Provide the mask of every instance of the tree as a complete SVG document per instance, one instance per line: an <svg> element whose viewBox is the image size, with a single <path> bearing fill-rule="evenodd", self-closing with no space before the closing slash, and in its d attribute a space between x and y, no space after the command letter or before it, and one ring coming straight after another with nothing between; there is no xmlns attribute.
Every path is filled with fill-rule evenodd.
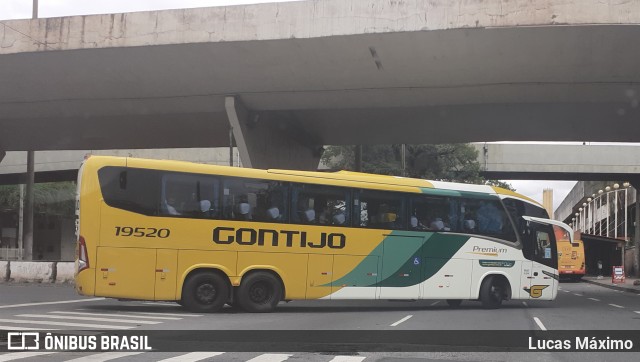
<svg viewBox="0 0 640 362"><path fill-rule="evenodd" d="M54 182L52 183L39 183L34 185L34 211L37 213L44 213L52 215L74 216L75 184L72 182ZM0 204L4 210L18 210L20 199L18 185L0 185Z"/></svg>
<svg viewBox="0 0 640 362"><path fill-rule="evenodd" d="M494 180L487 180L480 176L480 165L477 159L477 150L468 144L421 144L419 145L407 145L405 157L406 163L405 176L409 177L426 179L480 184L484 183L493 186L497 186L513 190L512 186L505 182ZM364 145L362 152L362 172L402 176L401 156L402 145ZM355 162L355 146L330 146L325 150L321 161L331 169L338 169L353 170Z"/></svg>

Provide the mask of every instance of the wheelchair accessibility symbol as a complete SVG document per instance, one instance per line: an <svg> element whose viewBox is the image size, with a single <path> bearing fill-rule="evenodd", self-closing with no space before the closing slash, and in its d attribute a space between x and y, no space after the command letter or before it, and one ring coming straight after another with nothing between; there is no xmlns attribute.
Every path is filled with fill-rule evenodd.
<svg viewBox="0 0 640 362"><path fill-rule="evenodd" d="M419 257L414 257L413 263L414 265L418 265L420 264L420 260Z"/></svg>

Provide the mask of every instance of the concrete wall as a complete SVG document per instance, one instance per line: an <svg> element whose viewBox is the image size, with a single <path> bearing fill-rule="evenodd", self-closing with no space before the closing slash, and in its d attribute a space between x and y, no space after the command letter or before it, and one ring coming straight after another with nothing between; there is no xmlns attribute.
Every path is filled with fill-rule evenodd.
<svg viewBox="0 0 640 362"><path fill-rule="evenodd" d="M68 283L73 282L75 267L74 262L36 262L14 261L0 261L0 283L7 282L24 282L47 283Z"/></svg>

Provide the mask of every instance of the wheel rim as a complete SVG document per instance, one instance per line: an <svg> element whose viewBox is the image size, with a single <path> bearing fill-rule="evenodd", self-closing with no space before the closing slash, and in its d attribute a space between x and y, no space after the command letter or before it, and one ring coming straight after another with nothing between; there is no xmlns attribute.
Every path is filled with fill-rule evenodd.
<svg viewBox="0 0 640 362"><path fill-rule="evenodd" d="M491 286L490 295L492 301L497 302L501 302L502 300L502 294L503 296L502 288L499 286L493 285Z"/></svg>
<svg viewBox="0 0 640 362"><path fill-rule="evenodd" d="M269 302L273 294L271 286L265 282L257 282L251 285L249 292L249 298L253 303L260 304L265 304Z"/></svg>
<svg viewBox="0 0 640 362"><path fill-rule="evenodd" d="M199 303L204 304L212 304L215 300L217 296L217 291L214 285L210 283L204 283L199 285L196 289L195 293L196 299Z"/></svg>

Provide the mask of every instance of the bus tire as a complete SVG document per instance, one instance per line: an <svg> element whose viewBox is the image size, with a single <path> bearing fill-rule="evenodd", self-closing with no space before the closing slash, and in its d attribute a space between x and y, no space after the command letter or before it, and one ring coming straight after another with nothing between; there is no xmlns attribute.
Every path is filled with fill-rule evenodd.
<svg viewBox="0 0 640 362"><path fill-rule="evenodd" d="M461 306L462 300L458 299L447 299L446 301L449 307L453 308L457 308Z"/></svg>
<svg viewBox="0 0 640 362"><path fill-rule="evenodd" d="M210 313L219 311L227 301L229 296L229 286L227 281L220 274L213 272L200 272L189 277L183 286L182 299L182 305L192 312L203 313Z"/></svg>
<svg viewBox="0 0 640 362"><path fill-rule="evenodd" d="M254 313L261 313L272 312L282 298L282 286L280 280L271 273L265 272L255 272L243 278L237 292L237 303L246 311Z"/></svg>
<svg viewBox="0 0 640 362"><path fill-rule="evenodd" d="M490 275L483 280L480 290L480 300L484 308L489 309L495 309L499 307L505 298L506 288L503 281L499 277L494 275Z"/></svg>

